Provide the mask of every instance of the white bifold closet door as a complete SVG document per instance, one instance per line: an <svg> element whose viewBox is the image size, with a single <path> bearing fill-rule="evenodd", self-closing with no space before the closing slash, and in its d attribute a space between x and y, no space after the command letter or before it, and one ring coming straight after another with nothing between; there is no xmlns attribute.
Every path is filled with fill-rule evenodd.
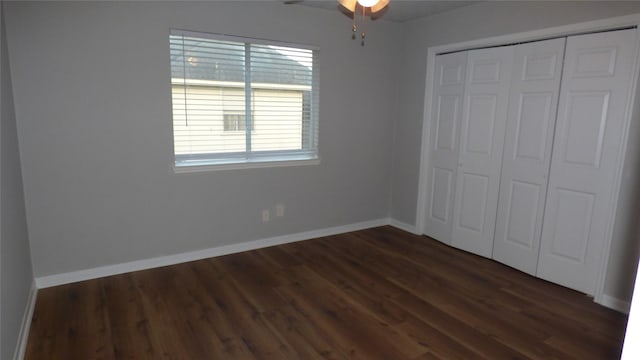
<svg viewBox="0 0 640 360"><path fill-rule="evenodd" d="M425 233L452 246L499 261L536 276L588 294L594 295L615 220L616 180L620 177L631 101L636 57L636 28L580 35L515 45L473 50L437 56L433 92L429 146L430 158L427 179Z"/></svg>
<svg viewBox="0 0 640 360"><path fill-rule="evenodd" d="M516 46L513 71L509 92L510 92L497 214L493 253L493 259L532 275L536 274L547 187L547 183L562 70L565 44L565 38L554 39L529 43Z"/></svg>
<svg viewBox="0 0 640 360"><path fill-rule="evenodd" d="M429 142L431 156L428 174L428 190L426 194L426 234L450 245L451 240L453 201L459 152L459 132L462 115L462 110L467 52L460 52L436 56L435 81L433 88L432 113L432 123Z"/></svg>
<svg viewBox="0 0 640 360"><path fill-rule="evenodd" d="M621 145L623 141L625 119L629 100L635 55L635 30L631 29L567 37L567 41L555 136L554 140L537 275L542 278L593 295L598 280L600 264L609 227L613 225L615 217L612 207L614 180L620 166Z"/></svg>
<svg viewBox="0 0 640 360"><path fill-rule="evenodd" d="M512 69L514 50L513 46L501 47L468 51L462 122L460 138L460 149L455 194L451 245L467 251L487 257L491 257L492 253L505 127L510 79Z"/></svg>

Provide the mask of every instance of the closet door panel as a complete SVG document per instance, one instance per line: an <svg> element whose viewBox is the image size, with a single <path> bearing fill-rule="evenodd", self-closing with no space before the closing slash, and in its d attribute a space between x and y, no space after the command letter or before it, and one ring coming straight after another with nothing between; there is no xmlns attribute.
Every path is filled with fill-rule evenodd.
<svg viewBox="0 0 640 360"><path fill-rule="evenodd" d="M561 38L524 44L516 46L513 73L511 81L502 170L493 254L494 259L532 275L536 273L551 151L562 69L565 39Z"/></svg>
<svg viewBox="0 0 640 360"><path fill-rule="evenodd" d="M613 181L618 167L628 100L630 96L632 70L635 53L635 30L621 30L602 33L574 36L567 39L566 55L549 181L548 193L537 273L539 277L558 283L588 294L594 293L602 258L604 242L612 218Z"/></svg>
<svg viewBox="0 0 640 360"><path fill-rule="evenodd" d="M464 91L464 102L461 127L459 160L456 177L455 196L453 216L452 245L467 251L490 258L492 252L501 163L509 87L513 58L513 47L503 47L468 51L467 73Z"/></svg>
<svg viewBox="0 0 640 360"><path fill-rule="evenodd" d="M459 132L462 113L462 107L467 56L466 53L455 53L436 56L435 75L436 81L434 85L432 121L429 143L431 156L428 171L427 200L425 228L425 234L445 243L449 244L451 240L453 200L459 152Z"/></svg>
<svg viewBox="0 0 640 360"><path fill-rule="evenodd" d="M461 187L460 196L462 205L458 214L458 226L469 232L475 233L480 237L484 231L486 212L488 189L490 178L486 176L463 172L461 178Z"/></svg>

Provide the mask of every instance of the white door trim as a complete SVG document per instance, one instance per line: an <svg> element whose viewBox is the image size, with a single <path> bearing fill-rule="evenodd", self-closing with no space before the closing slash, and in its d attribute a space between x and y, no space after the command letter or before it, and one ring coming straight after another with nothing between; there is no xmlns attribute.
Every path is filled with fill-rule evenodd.
<svg viewBox="0 0 640 360"><path fill-rule="evenodd" d="M637 27L636 31L640 33L640 14L635 14L567 25L464 42L428 47L427 52L427 66L425 88L425 97L423 113L423 128L422 133L418 196L416 215L416 228L421 234L425 234L426 196L428 181L427 174L430 148L428 142L431 131L431 116L432 98L436 55L449 52L539 40L591 32L605 31L630 27ZM599 303L603 302L605 279L614 227L614 220L617 207L626 148L634 101L638 83L640 48L640 36L636 36L636 57L634 61L631 94L633 94L625 110L623 141L619 149L617 169L614 177L612 194L614 194L609 205L609 216L604 243L603 255L599 265L599 274L594 296L594 301Z"/></svg>

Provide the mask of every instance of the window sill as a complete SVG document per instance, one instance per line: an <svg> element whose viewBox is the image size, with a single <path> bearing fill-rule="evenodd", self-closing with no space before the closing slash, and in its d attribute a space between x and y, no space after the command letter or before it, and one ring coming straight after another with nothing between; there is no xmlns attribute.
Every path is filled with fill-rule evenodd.
<svg viewBox="0 0 640 360"><path fill-rule="evenodd" d="M176 163L173 168L175 174L187 173L207 172L225 170L231 170L278 167L301 166L316 165L320 165L320 158L308 158L306 159L292 159L288 160L278 159L254 159L244 162L238 162L228 163L212 161L201 161L185 164Z"/></svg>

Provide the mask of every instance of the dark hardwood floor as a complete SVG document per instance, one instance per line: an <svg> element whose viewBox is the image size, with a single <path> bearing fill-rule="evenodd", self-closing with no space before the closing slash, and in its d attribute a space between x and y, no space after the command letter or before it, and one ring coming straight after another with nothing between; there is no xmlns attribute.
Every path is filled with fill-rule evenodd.
<svg viewBox="0 0 640 360"><path fill-rule="evenodd" d="M593 303L587 296L532 277L492 261L450 248L426 237L415 236L391 227L383 227L236 254L39 290L25 359L350 359L618 359L626 323L626 316Z"/></svg>

